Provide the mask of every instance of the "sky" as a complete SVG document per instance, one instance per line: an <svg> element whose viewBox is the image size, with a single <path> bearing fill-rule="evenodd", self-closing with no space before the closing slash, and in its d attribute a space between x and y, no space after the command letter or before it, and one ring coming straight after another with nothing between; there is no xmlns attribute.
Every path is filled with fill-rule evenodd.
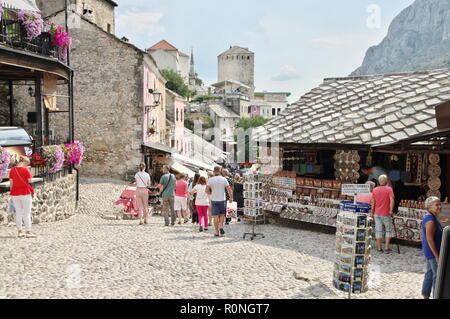
<svg viewBox="0 0 450 319"><path fill-rule="evenodd" d="M226 1L210 0L115 0L119 5L116 12L116 35L120 37L125 36L134 44L143 50L164 39L168 41L181 51L188 54L194 49L196 67L196 71L206 84L217 83L217 56L228 49L232 45L246 47L255 53L255 83L257 91L272 91L291 92L290 102L295 102L304 94L321 83L324 78L347 76L362 64L367 49L371 46L379 44L386 35L391 22L402 10L412 4L414 0L282 0L277 1L261 0L230 0Z"/></svg>

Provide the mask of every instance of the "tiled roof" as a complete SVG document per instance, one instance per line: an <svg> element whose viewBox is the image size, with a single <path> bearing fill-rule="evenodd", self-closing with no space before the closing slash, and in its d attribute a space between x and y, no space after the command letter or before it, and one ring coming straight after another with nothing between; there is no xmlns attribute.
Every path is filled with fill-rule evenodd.
<svg viewBox="0 0 450 319"><path fill-rule="evenodd" d="M435 106L450 100L450 69L443 69L421 72L399 73L359 77L335 78L325 79L321 85L303 96L300 100L284 110L282 114L257 130L256 138L261 141L271 141L270 135L278 131L278 141L284 143L361 144L372 145L393 142L419 134L425 134L433 131L437 126L435 115Z"/></svg>
<svg viewBox="0 0 450 319"><path fill-rule="evenodd" d="M178 51L178 49L171 44L165 40L162 40L154 45L147 50L152 51L161 50L172 51Z"/></svg>
<svg viewBox="0 0 450 319"><path fill-rule="evenodd" d="M238 115L233 111L224 106L216 104L217 105L211 105L209 106L212 111L217 114L218 117L225 118L240 118L240 116Z"/></svg>

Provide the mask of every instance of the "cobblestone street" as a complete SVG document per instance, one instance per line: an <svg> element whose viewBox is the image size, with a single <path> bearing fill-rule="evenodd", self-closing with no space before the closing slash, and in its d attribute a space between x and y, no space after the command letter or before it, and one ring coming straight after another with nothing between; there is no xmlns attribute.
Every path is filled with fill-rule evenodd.
<svg viewBox="0 0 450 319"><path fill-rule="evenodd" d="M223 238L215 239L211 230L207 233L198 233L198 229L190 224L167 228L160 216L152 217L148 226L138 226L136 221L104 219L101 215L111 215L114 210L113 201L118 199L124 187L122 182L82 180L79 211L76 216L65 221L33 226L38 239L16 239L15 227L0 227L0 298L186 298L190 299L221 298L346 298L345 294L339 292L332 287L334 248L334 236L325 234L285 228L270 225L259 228L267 237L253 242L241 240L243 233L248 230L245 224L233 224L225 228L226 234ZM387 298L392 299L419 298L424 268L421 251L417 248L401 247L402 255L380 255L375 252L372 258L371 287L369 293L354 298Z"/></svg>

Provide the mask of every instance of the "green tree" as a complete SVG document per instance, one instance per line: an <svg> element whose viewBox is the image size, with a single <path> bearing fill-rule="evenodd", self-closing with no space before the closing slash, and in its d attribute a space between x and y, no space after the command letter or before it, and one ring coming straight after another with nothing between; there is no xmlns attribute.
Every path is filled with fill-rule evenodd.
<svg viewBox="0 0 450 319"><path fill-rule="evenodd" d="M236 124L236 128L240 128L246 131L250 129L256 128L264 125L270 121L269 119L266 119L261 116L254 116L256 117L243 118ZM237 150L238 154L238 158L245 158L245 162L249 162L250 154L257 154L257 158L259 158L259 150L258 148L250 150L250 140L254 138L251 136L245 136L245 150ZM245 151L245 156L246 157L242 156L242 151ZM235 136L235 140L237 143L237 136Z"/></svg>
<svg viewBox="0 0 450 319"><path fill-rule="evenodd" d="M163 69L165 70L161 70L161 74L165 77L167 81L166 86L167 89L171 90L180 95L186 98L189 98L193 96L194 92L190 90L186 84L181 76L176 72L172 70L168 69Z"/></svg>
<svg viewBox="0 0 450 319"><path fill-rule="evenodd" d="M250 128L256 128L264 125L270 121L269 119L266 119L261 116L257 115L259 116L245 118L241 118L239 122L236 125L237 128L242 128L245 130L249 129Z"/></svg>

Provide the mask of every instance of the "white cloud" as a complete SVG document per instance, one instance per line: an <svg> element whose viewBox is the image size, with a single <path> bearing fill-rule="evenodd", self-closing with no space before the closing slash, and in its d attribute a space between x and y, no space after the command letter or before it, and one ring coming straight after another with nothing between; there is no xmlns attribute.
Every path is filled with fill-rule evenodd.
<svg viewBox="0 0 450 319"><path fill-rule="evenodd" d="M118 15L116 20L118 35L127 37L134 41L138 40L141 37L150 37L155 35L159 33L164 33L165 29L161 22L161 20L164 15L160 12L143 11L131 10L130 10Z"/></svg>
<svg viewBox="0 0 450 319"><path fill-rule="evenodd" d="M284 65L277 74L273 75L271 79L274 81L288 81L292 80L297 79L300 77L300 72L294 66L288 65Z"/></svg>

